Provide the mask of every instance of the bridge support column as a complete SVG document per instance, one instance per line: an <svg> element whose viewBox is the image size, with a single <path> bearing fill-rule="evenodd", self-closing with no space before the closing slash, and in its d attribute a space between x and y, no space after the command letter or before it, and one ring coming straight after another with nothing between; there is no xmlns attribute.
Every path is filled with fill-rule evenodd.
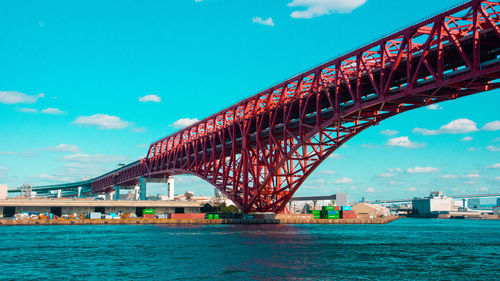
<svg viewBox="0 0 500 281"><path fill-rule="evenodd" d="M140 177L139 180L139 196L140 200L146 200L146 191L147 183L145 178L144 177Z"/></svg>
<svg viewBox="0 0 500 281"><path fill-rule="evenodd" d="M114 191L114 200L119 200L120 198L120 186L115 186L113 187Z"/></svg>
<svg viewBox="0 0 500 281"><path fill-rule="evenodd" d="M82 188L80 185L78 188L77 198L80 198L81 196L81 192Z"/></svg>
<svg viewBox="0 0 500 281"><path fill-rule="evenodd" d="M57 190L57 194L56 198L59 198L57 199L61 198L61 190L59 190L61 189Z"/></svg>
<svg viewBox="0 0 500 281"><path fill-rule="evenodd" d="M174 200L174 177L170 175L167 181L168 189L168 200Z"/></svg>

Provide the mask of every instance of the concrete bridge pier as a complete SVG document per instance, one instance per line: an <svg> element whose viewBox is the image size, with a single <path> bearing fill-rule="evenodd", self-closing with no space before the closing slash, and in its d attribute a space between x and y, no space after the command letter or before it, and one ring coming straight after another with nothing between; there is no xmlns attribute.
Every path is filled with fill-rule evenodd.
<svg viewBox="0 0 500 281"><path fill-rule="evenodd" d="M174 178L175 177L171 176L167 178L168 192L168 200L174 200Z"/></svg>
<svg viewBox="0 0 500 281"><path fill-rule="evenodd" d="M113 194L114 192L114 200L119 200L120 198L120 186L114 186L113 189L114 189Z"/></svg>
<svg viewBox="0 0 500 281"><path fill-rule="evenodd" d="M139 199L142 200L146 200L146 193L147 183L145 178L144 177L140 177L139 180Z"/></svg>
<svg viewBox="0 0 500 281"><path fill-rule="evenodd" d="M60 199L62 197L61 194L61 189L59 189L57 190L57 194L56 198Z"/></svg>

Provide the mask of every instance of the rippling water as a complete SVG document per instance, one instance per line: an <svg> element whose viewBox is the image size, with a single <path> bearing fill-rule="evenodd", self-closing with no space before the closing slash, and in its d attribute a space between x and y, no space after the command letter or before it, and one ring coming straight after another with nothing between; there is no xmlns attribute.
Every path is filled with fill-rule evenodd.
<svg viewBox="0 0 500 281"><path fill-rule="evenodd" d="M386 225L262 225L150 226L146 225L52 226L16 226L0 227L0 280L114 280L246 280L250 279L267 280L285 279L330 280L496 280L500 280L500 221L409 219L402 219Z"/></svg>

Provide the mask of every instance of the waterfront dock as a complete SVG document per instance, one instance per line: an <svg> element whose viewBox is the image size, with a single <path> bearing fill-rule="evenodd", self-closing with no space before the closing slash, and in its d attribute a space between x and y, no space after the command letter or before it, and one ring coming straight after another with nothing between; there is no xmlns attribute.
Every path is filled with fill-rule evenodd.
<svg viewBox="0 0 500 281"><path fill-rule="evenodd" d="M383 217L385 218L361 219L305 219L301 218L291 219L143 219L139 218L135 219L52 219L36 220L30 219L14 220L8 219L0 220L0 226L31 225L127 225L146 224L153 225L187 224L198 225L221 224L387 224L400 218L398 217Z"/></svg>

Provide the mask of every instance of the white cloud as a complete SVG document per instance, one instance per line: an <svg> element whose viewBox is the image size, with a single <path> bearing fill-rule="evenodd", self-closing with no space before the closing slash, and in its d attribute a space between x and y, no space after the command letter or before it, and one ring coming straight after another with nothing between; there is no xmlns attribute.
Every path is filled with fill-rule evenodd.
<svg viewBox="0 0 500 281"><path fill-rule="evenodd" d="M345 177L340 179L339 179L334 182L337 184L344 184L351 183L353 180L349 178Z"/></svg>
<svg viewBox="0 0 500 281"><path fill-rule="evenodd" d="M429 110L440 110L444 108L441 105L437 104L432 104L426 107Z"/></svg>
<svg viewBox="0 0 500 281"><path fill-rule="evenodd" d="M413 192L417 191L417 188L413 187L411 187L406 190L409 192Z"/></svg>
<svg viewBox="0 0 500 281"><path fill-rule="evenodd" d="M145 127L137 127L139 128L134 128L131 130L135 133L145 133L147 131Z"/></svg>
<svg viewBox="0 0 500 281"><path fill-rule="evenodd" d="M486 124L482 127L482 130L489 131L496 131L500 130L500 121L496 120L491 122L490 122Z"/></svg>
<svg viewBox="0 0 500 281"><path fill-rule="evenodd" d="M419 148L425 146L425 144L421 143L414 142L410 141L409 137L405 136L401 136L403 137L392 138L388 140L387 145L389 146L393 146L409 148Z"/></svg>
<svg viewBox="0 0 500 281"><path fill-rule="evenodd" d="M374 149L378 148L378 146L373 144L361 144L361 147L369 149Z"/></svg>
<svg viewBox="0 0 500 281"><path fill-rule="evenodd" d="M462 119L457 119L447 124L442 126L437 130L431 130L423 128L414 128L411 132L418 133L424 135L428 135L451 134L458 134L465 133L474 132L479 130L475 122L469 119L461 118Z"/></svg>
<svg viewBox="0 0 500 281"><path fill-rule="evenodd" d="M463 138L459 140L462 141L466 141L464 142L468 141L472 141L473 139L473 138L469 136L465 136L467 137L463 137Z"/></svg>
<svg viewBox="0 0 500 281"><path fill-rule="evenodd" d="M22 108L18 111L28 113L37 113L38 111L37 109L31 108Z"/></svg>
<svg viewBox="0 0 500 281"><path fill-rule="evenodd" d="M39 99L44 97L44 96L43 92L37 95L29 95L16 91L0 91L0 103L7 104L15 104L22 103L29 104L36 103Z"/></svg>
<svg viewBox="0 0 500 281"><path fill-rule="evenodd" d="M492 152L496 152L500 151L500 147L494 146L492 145L485 148Z"/></svg>
<svg viewBox="0 0 500 281"><path fill-rule="evenodd" d="M307 19L317 17L334 13L349 13L360 6L364 4L367 0L294 0L287 5L290 7L304 7L306 10L297 11L293 11L291 15L292 18L305 18Z"/></svg>
<svg viewBox="0 0 500 281"><path fill-rule="evenodd" d="M492 164L494 165L488 167L486 168L500 169L500 163L495 163L497 164Z"/></svg>
<svg viewBox="0 0 500 281"><path fill-rule="evenodd" d="M336 174L336 173L337 172L333 171L327 170L329 171L322 171L318 173L325 174L331 175Z"/></svg>
<svg viewBox="0 0 500 281"><path fill-rule="evenodd" d="M433 173L440 172L440 169L433 167L421 167L417 166L413 168L409 168L405 171L408 173Z"/></svg>
<svg viewBox="0 0 500 281"><path fill-rule="evenodd" d="M69 155L61 157L61 160L70 162L85 163L119 163L127 161L127 157L119 155L112 155L98 154L92 155L81 153L77 153L75 154Z"/></svg>
<svg viewBox="0 0 500 281"><path fill-rule="evenodd" d="M375 189L373 187L368 187L365 191L365 192L371 193L375 192Z"/></svg>
<svg viewBox="0 0 500 281"><path fill-rule="evenodd" d="M498 181L500 181L500 176L498 177L494 178Z"/></svg>
<svg viewBox="0 0 500 281"><path fill-rule="evenodd" d="M380 134L390 136L397 135L399 132L400 131L387 129L382 131L381 130Z"/></svg>
<svg viewBox="0 0 500 281"><path fill-rule="evenodd" d="M141 102L153 102L160 103L161 101L161 97L158 96L153 94L149 94L151 95L142 96L144 97L139 97L138 101L139 100Z"/></svg>
<svg viewBox="0 0 500 281"><path fill-rule="evenodd" d="M486 187L482 187L477 190L483 192L488 192L489 189Z"/></svg>
<svg viewBox="0 0 500 281"><path fill-rule="evenodd" d="M467 149L469 150L467 151L472 151L470 152L475 151L477 150L477 149L473 147L471 147Z"/></svg>
<svg viewBox="0 0 500 281"><path fill-rule="evenodd" d="M400 172L404 171L400 168L390 168L386 170L390 172L392 173L395 172L401 173Z"/></svg>
<svg viewBox="0 0 500 281"><path fill-rule="evenodd" d="M445 174L447 175L443 175L442 178L447 179L454 179L458 177L455 175L449 174Z"/></svg>
<svg viewBox="0 0 500 281"><path fill-rule="evenodd" d="M67 152L76 153L80 152L80 150L76 145L64 144L60 144L60 145L53 147L49 147L45 150L51 151L60 152Z"/></svg>
<svg viewBox="0 0 500 281"><path fill-rule="evenodd" d="M55 108L47 108L43 110L42 109L42 113L49 114L58 115L63 114L66 112L59 110L61 109Z"/></svg>
<svg viewBox="0 0 500 281"><path fill-rule="evenodd" d="M259 17L253 17L252 20L253 23L255 23L269 26L273 26L276 24L272 21L274 20L270 17L264 20L263 18Z"/></svg>
<svg viewBox="0 0 500 281"><path fill-rule="evenodd" d="M470 179L475 179L480 178L480 175L476 173L470 173L472 174L468 174L463 177Z"/></svg>
<svg viewBox="0 0 500 281"><path fill-rule="evenodd" d="M392 185L401 185L404 183L400 181L390 181L389 184Z"/></svg>
<svg viewBox="0 0 500 281"><path fill-rule="evenodd" d="M196 118L182 118L176 121L172 124L170 126L175 128L180 129L190 126L200 121Z"/></svg>
<svg viewBox="0 0 500 281"><path fill-rule="evenodd" d="M122 129L127 127L131 124L129 122L122 120L118 117L105 114L96 114L89 116L80 116L72 123L87 126L96 126L101 129Z"/></svg>
<svg viewBox="0 0 500 281"><path fill-rule="evenodd" d="M397 175L396 173L381 173L379 176L383 178L388 178L393 177Z"/></svg>
<svg viewBox="0 0 500 281"><path fill-rule="evenodd" d="M328 155L328 158L333 159L341 159L343 158L342 155L336 153L332 153L329 157Z"/></svg>

